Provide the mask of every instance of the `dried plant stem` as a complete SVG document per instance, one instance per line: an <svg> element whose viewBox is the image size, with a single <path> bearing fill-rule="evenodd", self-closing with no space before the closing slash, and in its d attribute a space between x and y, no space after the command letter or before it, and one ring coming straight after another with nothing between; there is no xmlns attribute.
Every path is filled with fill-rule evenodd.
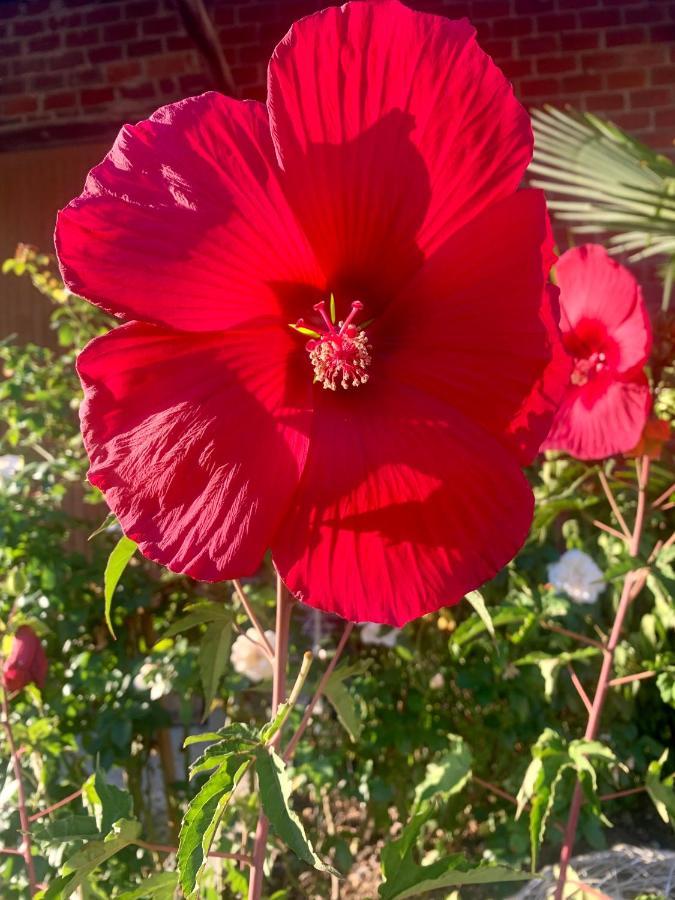
<svg viewBox="0 0 675 900"><path fill-rule="evenodd" d="M6 689L2 685L1 694L2 701L3 723L7 737L15 778L17 785L19 818L22 836L21 854L24 860L29 886L29 894L32 898L37 891L37 882L32 854L30 827L30 821L28 815L19 754L16 747L11 726L9 703Z"/></svg>
<svg viewBox="0 0 675 900"><path fill-rule="evenodd" d="M273 660L273 682L272 713L274 717L280 704L284 701L286 694L286 680L291 612L294 600L277 574L277 596L276 619L275 648ZM254 838L254 848L249 881L248 900L260 900L262 892L267 841L269 826L268 820L261 809ZM281 727L271 743L277 748L281 739L282 729Z"/></svg>
<svg viewBox="0 0 675 900"><path fill-rule="evenodd" d="M592 710L592 704L584 688L570 663L568 666L568 671L573 684L586 708L587 712L590 714Z"/></svg>
<svg viewBox="0 0 675 900"><path fill-rule="evenodd" d="M602 664L590 710L584 738L593 741L597 736L605 701L610 685L616 647L619 641L625 618L631 602L641 589L646 579L646 571L642 569L628 572L625 577L621 595L608 641L606 646ZM574 789L560 856L559 871L554 900L563 900L567 871L573 850L582 802L582 789L578 779ZM638 497L634 527L628 534L630 557L638 556L645 515L647 482L649 475L649 457L645 455L639 463L636 459L636 468L638 483ZM602 472L600 478L613 510L621 526L625 530L625 522L616 504Z"/></svg>
<svg viewBox="0 0 675 900"><path fill-rule="evenodd" d="M596 648L602 651L605 651L605 646L600 642L570 630L564 628L553 623L542 621L540 626L546 629L570 638L579 642Z"/></svg>
<svg viewBox="0 0 675 900"><path fill-rule="evenodd" d="M313 714L314 709L324 690L327 682L335 668L340 658L347 641L353 629L354 624L350 622L346 624L334 655L325 670L320 680L313 696L306 708L301 721L284 752L283 757L285 761L290 760Z"/></svg>
<svg viewBox="0 0 675 900"><path fill-rule="evenodd" d="M631 533L621 512L605 475L601 468L598 473L599 479L615 517L620 526L625 537L629 540L631 539Z"/></svg>
<svg viewBox="0 0 675 900"><path fill-rule="evenodd" d="M675 482L673 482L667 489L652 502L651 506L654 508L658 508L661 504L665 502L672 493L675 492Z"/></svg>

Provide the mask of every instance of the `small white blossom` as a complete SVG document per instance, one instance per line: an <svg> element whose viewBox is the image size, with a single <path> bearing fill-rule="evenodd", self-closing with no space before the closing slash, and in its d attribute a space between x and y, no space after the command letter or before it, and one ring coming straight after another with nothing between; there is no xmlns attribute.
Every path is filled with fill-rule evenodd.
<svg viewBox="0 0 675 900"><path fill-rule="evenodd" d="M22 468L24 461L22 456L10 454L0 455L0 487L14 479L14 478Z"/></svg>
<svg viewBox="0 0 675 900"><path fill-rule="evenodd" d="M231 651L231 661L235 671L247 677L252 681L257 682L272 678L273 672L272 665L261 646L259 637L255 628L249 628L245 633L238 636L233 643ZM265 635L273 650L275 645L275 635L274 631L266 630Z"/></svg>
<svg viewBox="0 0 675 900"><path fill-rule="evenodd" d="M148 661L142 664L137 674L133 680L133 684L136 689L140 691L144 691L149 690L151 700L157 700L171 692L172 688L173 677L176 673L172 668L162 667L157 663Z"/></svg>
<svg viewBox="0 0 675 900"><path fill-rule="evenodd" d="M442 690L445 686L445 680L443 675L441 672L437 672L430 680L429 685L430 690Z"/></svg>
<svg viewBox="0 0 675 900"><path fill-rule="evenodd" d="M549 580L556 589L567 594L570 598L580 603L594 603L605 588L605 583L602 572L595 562L589 555L578 549L573 549L564 553L556 563L549 565L548 570Z"/></svg>
<svg viewBox="0 0 675 900"><path fill-rule="evenodd" d="M360 639L363 644L370 645L378 645L390 647L395 646L399 636L401 629L391 629L382 635L382 626L374 623L365 623L360 630Z"/></svg>

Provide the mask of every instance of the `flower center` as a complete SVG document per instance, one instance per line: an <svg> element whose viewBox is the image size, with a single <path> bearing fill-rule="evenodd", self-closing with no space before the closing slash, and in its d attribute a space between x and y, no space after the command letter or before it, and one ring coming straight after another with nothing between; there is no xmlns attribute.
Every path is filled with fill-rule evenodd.
<svg viewBox="0 0 675 900"><path fill-rule="evenodd" d="M339 382L343 389L360 386L368 381L369 376L367 370L371 362L370 350L372 349L365 331L353 323L354 318L363 308L363 304L358 301L352 303L350 312L346 319L335 324L335 303L331 294L330 307L330 318L326 310L326 301L320 301L313 308L322 318L326 330L318 331L308 327L303 319L299 319L292 327L301 333L312 336L305 346L313 367L315 383L321 383L324 389L335 391Z"/></svg>
<svg viewBox="0 0 675 900"><path fill-rule="evenodd" d="M574 362L574 368L571 375L571 383L577 386L582 386L586 384L606 368L607 362L605 352L592 352L589 356L581 358L576 358Z"/></svg>

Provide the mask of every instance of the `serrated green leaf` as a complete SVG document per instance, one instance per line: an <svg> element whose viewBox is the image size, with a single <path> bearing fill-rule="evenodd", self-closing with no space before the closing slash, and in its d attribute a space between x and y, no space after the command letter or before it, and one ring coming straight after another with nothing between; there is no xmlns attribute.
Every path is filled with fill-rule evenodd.
<svg viewBox="0 0 675 900"><path fill-rule="evenodd" d="M134 842L140 834L141 828L140 823L130 820L120 820L114 826L110 833L102 840L93 841L88 843L65 862L61 868L61 875L52 881L43 895L44 900L64 900L72 895L101 864Z"/></svg>
<svg viewBox="0 0 675 900"><path fill-rule="evenodd" d="M359 740L362 730L362 724L356 702L344 684L347 678L364 673L374 661L370 660L360 660L353 664L338 666L331 674L324 688L324 694L335 710L340 722L347 732L351 740L355 742Z"/></svg>
<svg viewBox="0 0 675 900"><path fill-rule="evenodd" d="M178 634L198 626L218 622L224 625L231 620L232 612L220 604L209 601L204 601L186 606L188 614L178 619L164 632L159 640L163 640L173 637Z"/></svg>
<svg viewBox="0 0 675 900"><path fill-rule="evenodd" d="M35 824L32 828L32 835L36 841L53 844L81 840L88 840L95 837L103 838L104 834L100 830L94 817L85 815L73 815L68 817L42 824Z"/></svg>
<svg viewBox="0 0 675 900"><path fill-rule="evenodd" d="M230 648L232 641L232 622L229 618L223 621L216 621L210 624L201 641L198 661L201 681L204 694L204 719L208 717L219 686L220 681L229 663Z"/></svg>
<svg viewBox="0 0 675 900"><path fill-rule="evenodd" d="M259 743L259 737L256 731L250 726L244 723L234 722L226 725L214 732L207 732L188 736L184 741L183 748L199 743L218 741L226 739L236 739L253 743Z"/></svg>
<svg viewBox="0 0 675 900"><path fill-rule="evenodd" d="M94 774L89 777L83 786L83 800L88 809L93 813L99 831L104 835L109 833L116 821L131 818L133 809L133 800L129 793L118 788L114 785L107 783L103 772L97 768Z"/></svg>
<svg viewBox="0 0 675 900"><path fill-rule="evenodd" d="M210 745L190 766L190 779L199 774L211 770L221 765L225 764L227 757L234 753L250 754L255 747L259 746L259 741L250 739L246 733L236 734L234 729L228 736Z"/></svg>
<svg viewBox="0 0 675 900"><path fill-rule="evenodd" d="M493 884L528 881L532 878L531 874L525 873L496 864L484 863L472 868L461 868L461 862L467 865L466 860L460 855L448 857L426 866L416 866L413 871L402 873L400 883L396 885L382 884L379 889L381 900L404 900L421 896L427 893L444 888L470 885Z"/></svg>
<svg viewBox="0 0 675 900"><path fill-rule="evenodd" d="M151 897L155 900L172 900L178 885L178 873L174 871L172 872L159 872L152 875L148 878L144 879L143 884L134 890L124 892L116 897L116 900L150 900Z"/></svg>
<svg viewBox="0 0 675 900"><path fill-rule="evenodd" d="M471 777L472 757L470 749L460 736L448 734L449 749L439 760L429 763L423 780L416 788L415 792L413 809L417 809L435 796L439 795L446 799L460 791Z"/></svg>
<svg viewBox="0 0 675 900"><path fill-rule="evenodd" d="M298 817L290 806L291 784L285 770L285 763L272 747L258 747L255 754L260 797L263 810L273 831L296 856L317 870L340 876L336 869L322 861L315 852Z"/></svg>
<svg viewBox="0 0 675 900"><path fill-rule="evenodd" d="M244 753L236 753L228 756L191 801L181 826L177 859L180 884L188 900L198 895L198 880L212 845L216 831L234 790L252 762L252 756Z"/></svg>
<svg viewBox="0 0 675 900"><path fill-rule="evenodd" d="M104 587L105 615L106 623L111 634L115 639L115 635L111 619L111 608L113 595L123 572L139 546L124 535L118 542L110 554L104 573Z"/></svg>

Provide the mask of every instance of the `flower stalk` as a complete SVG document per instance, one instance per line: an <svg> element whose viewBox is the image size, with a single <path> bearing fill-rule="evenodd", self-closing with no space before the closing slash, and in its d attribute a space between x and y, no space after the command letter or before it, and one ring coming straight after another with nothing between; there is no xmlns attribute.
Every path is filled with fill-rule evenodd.
<svg viewBox="0 0 675 900"><path fill-rule="evenodd" d="M1 696L3 719L3 723L6 733L15 777L17 784L19 818L22 835L22 844L20 852L24 860L29 886L29 894L32 898L37 893L37 882L32 853L32 846L30 830L30 820L28 814L19 753L15 743L10 720L10 712L7 691L3 684Z"/></svg>
<svg viewBox="0 0 675 900"><path fill-rule="evenodd" d="M603 660L594 695L591 703L584 739L589 740L596 739L607 694L613 682L612 675L615 653L630 604L642 588L646 579L646 570L642 569L627 573L624 580L622 591L609 638L604 649ZM567 872L574 846L582 801L582 788L578 779L574 790L560 855L558 880L556 885L555 900L563 900ZM646 493L649 474L649 458L646 454L640 461L636 461L636 469L638 485L638 497L634 527L629 534L629 553L632 558L637 557L644 524L646 505ZM602 473L600 480L609 498L611 494ZM617 520L624 526L624 518L617 514ZM616 679L613 684L624 683L624 679ZM631 675L628 680L636 680ZM611 503L613 510L615 504Z"/></svg>

